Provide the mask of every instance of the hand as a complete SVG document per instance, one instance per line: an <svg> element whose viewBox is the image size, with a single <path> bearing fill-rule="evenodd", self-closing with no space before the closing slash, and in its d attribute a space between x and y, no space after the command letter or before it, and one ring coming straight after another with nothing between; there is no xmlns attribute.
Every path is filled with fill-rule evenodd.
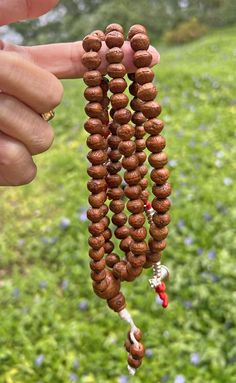
<svg viewBox="0 0 236 383"><path fill-rule="evenodd" d="M0 160L0 186L15 186L29 183L35 178L37 170L32 156L43 152L49 148L53 142L54 134L51 126L41 118L40 114L55 108L61 101L63 94L63 89L59 79L82 77L86 69L82 64L81 59L83 53L82 42L55 44L32 47L17 46L0 40ZM36 2L32 0L2 0L0 4L0 26L16 21L40 16L57 4L59 0L42 0ZM132 59L133 52L127 41L124 45L124 63L130 73L134 70ZM105 72L106 63L105 56L107 49L104 42L101 49L102 61L99 70ZM153 58L152 66L159 61L159 54L154 48L150 47Z"/></svg>

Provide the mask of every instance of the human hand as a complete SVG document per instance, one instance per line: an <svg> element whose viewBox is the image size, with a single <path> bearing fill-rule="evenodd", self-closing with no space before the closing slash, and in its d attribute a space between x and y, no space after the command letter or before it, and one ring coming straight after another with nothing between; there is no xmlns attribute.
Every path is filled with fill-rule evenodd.
<svg viewBox="0 0 236 383"><path fill-rule="evenodd" d="M41 114L55 108L61 101L63 94L63 87L58 79L75 78L81 78L86 70L81 61L83 53L82 42L54 44L29 47L18 46L0 40L0 171L0 186L16 186L29 183L36 177L37 168L31 156L44 152L51 146L54 136L52 126L42 119ZM38 2L31 0L2 0L0 4L0 26L24 19L37 17L45 13L59 2L56 0L42 0ZM133 52L128 42L125 42L123 47L124 53L124 63L128 71L132 72L135 68L132 63ZM106 63L105 56L107 49L104 42L100 51L102 60L99 70L105 73ZM149 50L153 57L152 66L159 61L159 53L151 46Z"/></svg>

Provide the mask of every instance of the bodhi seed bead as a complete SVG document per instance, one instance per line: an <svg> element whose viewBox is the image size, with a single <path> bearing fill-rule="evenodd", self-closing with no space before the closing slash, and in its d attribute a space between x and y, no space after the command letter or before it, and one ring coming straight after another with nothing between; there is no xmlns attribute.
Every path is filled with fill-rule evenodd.
<svg viewBox="0 0 236 383"><path fill-rule="evenodd" d="M121 169L121 163L119 162L114 163L109 161L106 166L107 167L107 171L111 174L115 174L119 172Z"/></svg>
<svg viewBox="0 0 236 383"><path fill-rule="evenodd" d="M154 75L153 71L148 67L143 67L138 69L135 74L135 80L136 80L138 84L142 85L146 83L149 83L153 81Z"/></svg>
<svg viewBox="0 0 236 383"><path fill-rule="evenodd" d="M141 110L145 117L149 119L157 117L161 112L161 108L160 104L159 104L155 101L148 101L142 105L142 109Z"/></svg>
<svg viewBox="0 0 236 383"><path fill-rule="evenodd" d="M148 36L145 34L141 33L137 33L131 38L130 42L131 46L134 51L147 50L149 47L150 42Z"/></svg>
<svg viewBox="0 0 236 383"><path fill-rule="evenodd" d="M147 34L146 28L142 25L140 24L136 24L132 26L129 30L128 34L128 38L129 40L135 35L139 33L146 34Z"/></svg>
<svg viewBox="0 0 236 383"><path fill-rule="evenodd" d="M120 24L116 23L113 23L109 24L106 28L105 32L106 34L112 31L119 31L120 33L124 33L123 28Z"/></svg>
<svg viewBox="0 0 236 383"><path fill-rule="evenodd" d="M168 198L162 199L154 198L152 202L152 206L154 210L158 213L163 214L167 212L170 208L171 204L170 200Z"/></svg>
<svg viewBox="0 0 236 383"><path fill-rule="evenodd" d="M109 84L109 88L112 93L123 93L125 90L127 86L127 82L122 78L115 78L111 80Z"/></svg>
<svg viewBox="0 0 236 383"><path fill-rule="evenodd" d="M149 150L154 153L161 152L165 147L166 142L165 138L159 135L155 136L149 136L147 140L146 141L146 145Z"/></svg>
<svg viewBox="0 0 236 383"><path fill-rule="evenodd" d="M102 150L97 150L93 151L93 150L89 152L87 156L88 160L94 165L100 165L104 163L107 159L107 153Z"/></svg>
<svg viewBox="0 0 236 383"><path fill-rule="evenodd" d="M100 193L102 191L106 191L107 187L106 182L104 179L92 179L88 181L87 186L88 190L93 193Z"/></svg>
<svg viewBox="0 0 236 383"><path fill-rule="evenodd" d="M146 132L152 135L156 135L160 133L162 130L164 126L164 122L163 121L159 119L153 118L154 119L150 119L144 123L144 128Z"/></svg>
<svg viewBox="0 0 236 383"><path fill-rule="evenodd" d="M82 43L83 49L87 52L89 52L91 50L98 52L100 49L102 45L101 41L99 37L95 35L89 35L84 38Z"/></svg>
<svg viewBox="0 0 236 383"><path fill-rule="evenodd" d="M131 200L137 199L139 198L142 191L141 187L138 185L134 185L136 186L126 186L124 189L124 193L126 196L127 197Z"/></svg>
<svg viewBox="0 0 236 383"><path fill-rule="evenodd" d="M82 63L86 68L90 70L94 70L94 69L98 68L101 63L101 59L98 54L99 53L90 51L83 54L82 59Z"/></svg>
<svg viewBox="0 0 236 383"><path fill-rule="evenodd" d="M119 150L120 154L125 155L123 156L128 157L132 155L135 151L136 147L136 145L134 141L121 141L119 145Z"/></svg>
<svg viewBox="0 0 236 383"><path fill-rule="evenodd" d="M100 118L101 114L103 110L102 105L100 103L96 102L90 102L86 104L85 109L86 114L90 117L95 118Z"/></svg>
<svg viewBox="0 0 236 383"><path fill-rule="evenodd" d="M165 166L167 164L168 160L168 158L165 152L161 152L159 153L153 153L149 155L148 160L151 166L157 169L157 168L161 168Z"/></svg>
<svg viewBox="0 0 236 383"><path fill-rule="evenodd" d="M102 129L102 124L100 120L96 118L90 118L85 122L84 126L87 132L89 132L91 134L101 133Z"/></svg>
<svg viewBox="0 0 236 383"><path fill-rule="evenodd" d="M121 48L117 47L112 47L106 54L106 58L109 64L110 63L119 63L123 60L124 56L123 50Z"/></svg>
<svg viewBox="0 0 236 383"><path fill-rule="evenodd" d="M89 71L84 73L83 79L86 85L89 86L97 86L101 84L102 79L102 75L99 71L95 70L91 71Z"/></svg>
<svg viewBox="0 0 236 383"><path fill-rule="evenodd" d="M149 101L154 100L157 94L157 90L153 83L147 83L142 85L141 85L137 93L138 98L139 98L143 101Z"/></svg>
<svg viewBox="0 0 236 383"><path fill-rule="evenodd" d="M154 195L158 198L163 199L167 197L171 194L171 185L168 183L166 183L160 186L154 185L153 184L152 190Z"/></svg>
<svg viewBox="0 0 236 383"><path fill-rule="evenodd" d="M101 165L96 165L98 166L90 166L87 170L88 175L92 178L95 179L100 179L104 178L107 174L107 170L105 166Z"/></svg>
<svg viewBox="0 0 236 383"><path fill-rule="evenodd" d="M110 101L111 101L111 104L114 110L117 110L121 108L125 108L128 104L129 100L128 96L122 93L112 94Z"/></svg>
<svg viewBox="0 0 236 383"><path fill-rule="evenodd" d="M131 125L127 124L122 124L124 125L119 126L117 130L117 134L121 140L130 140L133 136L135 132L135 128Z"/></svg>
<svg viewBox="0 0 236 383"><path fill-rule="evenodd" d="M144 67L149 67L152 61L152 56L148 51L144 50L140 50L136 52L135 51L134 58L134 62L135 66L139 68Z"/></svg>
<svg viewBox="0 0 236 383"><path fill-rule="evenodd" d="M115 78L120 78L124 77L126 73L126 69L124 65L121 63L116 63L112 64L109 64L107 68L107 72L110 77Z"/></svg>
<svg viewBox="0 0 236 383"><path fill-rule="evenodd" d="M114 120L119 124L124 125L122 124L126 124L130 121L131 117L131 113L129 109L123 108L122 109L115 111L114 115L113 116Z"/></svg>

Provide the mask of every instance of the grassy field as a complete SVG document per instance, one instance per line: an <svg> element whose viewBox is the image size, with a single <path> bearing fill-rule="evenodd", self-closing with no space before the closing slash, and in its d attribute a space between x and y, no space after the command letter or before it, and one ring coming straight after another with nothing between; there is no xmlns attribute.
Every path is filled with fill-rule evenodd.
<svg viewBox="0 0 236 383"><path fill-rule="evenodd" d="M87 209L86 134L83 130L83 82L79 80L65 82L65 97L53 122L56 138L50 151L34 158L38 168L38 178L28 186L13 188L1 188L0 277L0 383L121 383L134 382L163 383L236 383L236 335L235 253L236 187L235 183L236 129L236 28L213 33L192 44L175 48L160 47L161 63L156 70L159 100L163 107L162 118L166 121L165 133L173 189L170 232L167 249L164 253L165 263L171 269L171 279L168 285L170 305L166 311L162 309L148 283L152 271L148 270L132 284L125 283L122 288L136 323L143 330L147 356L134 379L129 377L126 368L126 353L123 346L128 327L92 292L88 262L86 207Z"/></svg>

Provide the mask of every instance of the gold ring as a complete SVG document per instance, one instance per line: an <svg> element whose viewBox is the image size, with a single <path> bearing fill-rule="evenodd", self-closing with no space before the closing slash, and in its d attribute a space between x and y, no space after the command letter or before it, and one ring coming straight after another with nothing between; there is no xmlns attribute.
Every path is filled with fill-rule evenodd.
<svg viewBox="0 0 236 383"><path fill-rule="evenodd" d="M49 110L51 111L41 114L41 115L44 120L48 122L49 121L53 119L55 115L55 112L53 110Z"/></svg>

